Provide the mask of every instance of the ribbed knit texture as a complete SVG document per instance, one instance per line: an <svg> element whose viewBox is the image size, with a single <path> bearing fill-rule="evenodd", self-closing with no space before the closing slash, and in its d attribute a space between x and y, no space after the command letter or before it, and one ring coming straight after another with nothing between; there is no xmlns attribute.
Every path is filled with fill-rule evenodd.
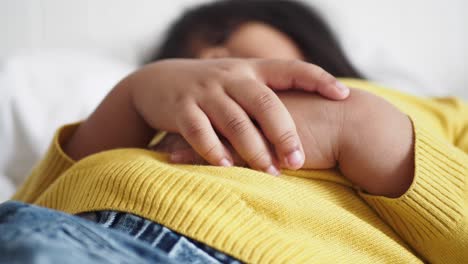
<svg viewBox="0 0 468 264"><path fill-rule="evenodd" d="M63 153L59 145L72 134L77 125L66 126L59 130L50 149L14 198L23 201L72 213L100 210L115 210L133 213L152 220L249 263L419 263L423 260L438 263L462 263L468 259L467 188L465 183L468 172L467 144L468 107L459 101L419 99L357 80L343 80L347 85L367 90L385 98L393 103L412 118L415 129L415 179L409 190L402 196L394 199L368 195L354 190L352 185L335 170L283 171L281 178L244 168L230 168L168 164L166 155L142 149L119 149L95 154L75 163Z"/></svg>

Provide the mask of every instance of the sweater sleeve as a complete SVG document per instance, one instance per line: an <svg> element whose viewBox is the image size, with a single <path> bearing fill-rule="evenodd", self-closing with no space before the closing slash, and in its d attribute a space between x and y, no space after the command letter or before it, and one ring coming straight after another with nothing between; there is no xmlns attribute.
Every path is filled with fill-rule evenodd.
<svg viewBox="0 0 468 264"><path fill-rule="evenodd" d="M35 166L27 179L22 185L12 199L28 203L34 203L37 198L64 172L76 162L63 152L61 145L71 136L78 126L80 124L69 124L71 125L66 125L58 129L48 150L42 160Z"/></svg>
<svg viewBox="0 0 468 264"><path fill-rule="evenodd" d="M468 190L466 182L468 175L468 106L458 100L450 100L441 104L441 107L446 109L437 113L439 123L444 123L444 133L432 131L430 121L411 116L413 122L415 141L414 147L415 157L415 166L414 179L412 184L405 194L397 198L390 198L360 193L361 197L409 244L424 259L432 263L464 263L468 258ZM442 103L434 100L436 104Z"/></svg>

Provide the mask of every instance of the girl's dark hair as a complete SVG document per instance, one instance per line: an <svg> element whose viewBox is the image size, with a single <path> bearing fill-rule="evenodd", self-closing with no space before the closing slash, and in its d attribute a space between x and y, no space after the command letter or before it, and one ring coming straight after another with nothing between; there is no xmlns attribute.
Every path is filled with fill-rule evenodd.
<svg viewBox="0 0 468 264"><path fill-rule="evenodd" d="M316 11L301 3L288 0L226 0L204 4L188 10L170 27L165 40L152 56L148 62L169 58L189 58L194 57L193 47L198 43L202 43L206 45L219 45L226 41L231 33L242 24L248 22L261 22L269 25L289 36L300 49L306 61L313 63L321 67L336 77L345 77L362 78L361 74L355 69L345 55L338 42L328 26Z"/></svg>

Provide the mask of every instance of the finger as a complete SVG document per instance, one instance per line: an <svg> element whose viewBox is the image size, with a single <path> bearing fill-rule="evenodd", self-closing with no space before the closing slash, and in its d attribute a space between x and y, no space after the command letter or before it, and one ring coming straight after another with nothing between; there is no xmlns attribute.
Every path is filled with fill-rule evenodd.
<svg viewBox="0 0 468 264"><path fill-rule="evenodd" d="M175 134L174 139L171 145L170 157L170 161L173 163L183 164L202 165L208 165L209 163L200 156L189 144L180 134ZM225 139L221 139L222 145L226 148L226 152L230 153L233 161L233 165L238 166L238 161L236 164L236 160L239 156L232 152L233 148L228 146L230 144Z"/></svg>
<svg viewBox="0 0 468 264"><path fill-rule="evenodd" d="M240 106L229 97L226 96L222 99L206 102L200 105L219 132L225 137L244 160L248 163L251 168L263 171L275 175L280 174L277 168L274 164L274 158L270 151L267 143L260 132L253 123L249 117Z"/></svg>
<svg viewBox="0 0 468 264"><path fill-rule="evenodd" d="M304 152L296 128L294 121L286 108L275 93L265 85L255 80L240 80L242 81L231 82L231 84L226 86L226 92L252 117L257 121L261 128L261 130L268 140L274 146L278 159L283 167L291 169L298 169L302 167L304 163ZM241 86L249 89L242 89L243 93L239 93Z"/></svg>
<svg viewBox="0 0 468 264"><path fill-rule="evenodd" d="M165 152L170 153L177 149L189 148L190 146L187 142L180 134L176 133L167 133L164 137L160 142L155 145L151 146L150 149L161 152Z"/></svg>
<svg viewBox="0 0 468 264"><path fill-rule="evenodd" d="M347 98L350 92L349 88L340 82L333 76L319 66L299 60L268 60L264 59L262 60L253 60L257 76L264 83L271 88L275 90L298 89L311 92L316 92L330 99L339 100Z"/></svg>
<svg viewBox="0 0 468 264"><path fill-rule="evenodd" d="M191 148L186 148L188 149L178 149L171 153L170 157L170 161L173 163L181 164L202 165L206 165L209 163L201 157L197 152Z"/></svg>
<svg viewBox="0 0 468 264"><path fill-rule="evenodd" d="M232 157L234 165L236 166L243 167L247 167L248 165L245 160L242 159L242 158L233 147L227 140L226 138L221 138L221 140L223 144L228 150ZM275 167L278 168L278 163L277 165L275 161Z"/></svg>
<svg viewBox="0 0 468 264"><path fill-rule="evenodd" d="M184 148L180 148L174 149L170 156L170 162L181 164L204 165L208 164L201 156L190 147L187 142L187 146ZM247 166L246 162L242 159L229 142L225 138L220 140L231 154L233 161L233 165L241 167Z"/></svg>
<svg viewBox="0 0 468 264"><path fill-rule="evenodd" d="M231 157L222 144L214 130L208 118L205 114L197 105L191 104L186 104L182 110L179 118L177 118L177 125L179 129L179 132L192 147L196 151L207 161L211 164L221 166L231 166L233 163Z"/></svg>

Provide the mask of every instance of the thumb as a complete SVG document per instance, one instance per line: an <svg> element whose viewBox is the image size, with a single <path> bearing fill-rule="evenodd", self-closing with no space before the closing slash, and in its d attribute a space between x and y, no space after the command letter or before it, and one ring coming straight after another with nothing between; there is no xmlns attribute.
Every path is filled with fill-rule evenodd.
<svg viewBox="0 0 468 264"><path fill-rule="evenodd" d="M309 92L316 92L327 98L335 100L342 100L348 97L350 92L349 88L340 82L333 76L317 65L298 60L263 59L258 60L254 60L254 67L258 78L261 80L273 90L282 90L297 89Z"/></svg>

